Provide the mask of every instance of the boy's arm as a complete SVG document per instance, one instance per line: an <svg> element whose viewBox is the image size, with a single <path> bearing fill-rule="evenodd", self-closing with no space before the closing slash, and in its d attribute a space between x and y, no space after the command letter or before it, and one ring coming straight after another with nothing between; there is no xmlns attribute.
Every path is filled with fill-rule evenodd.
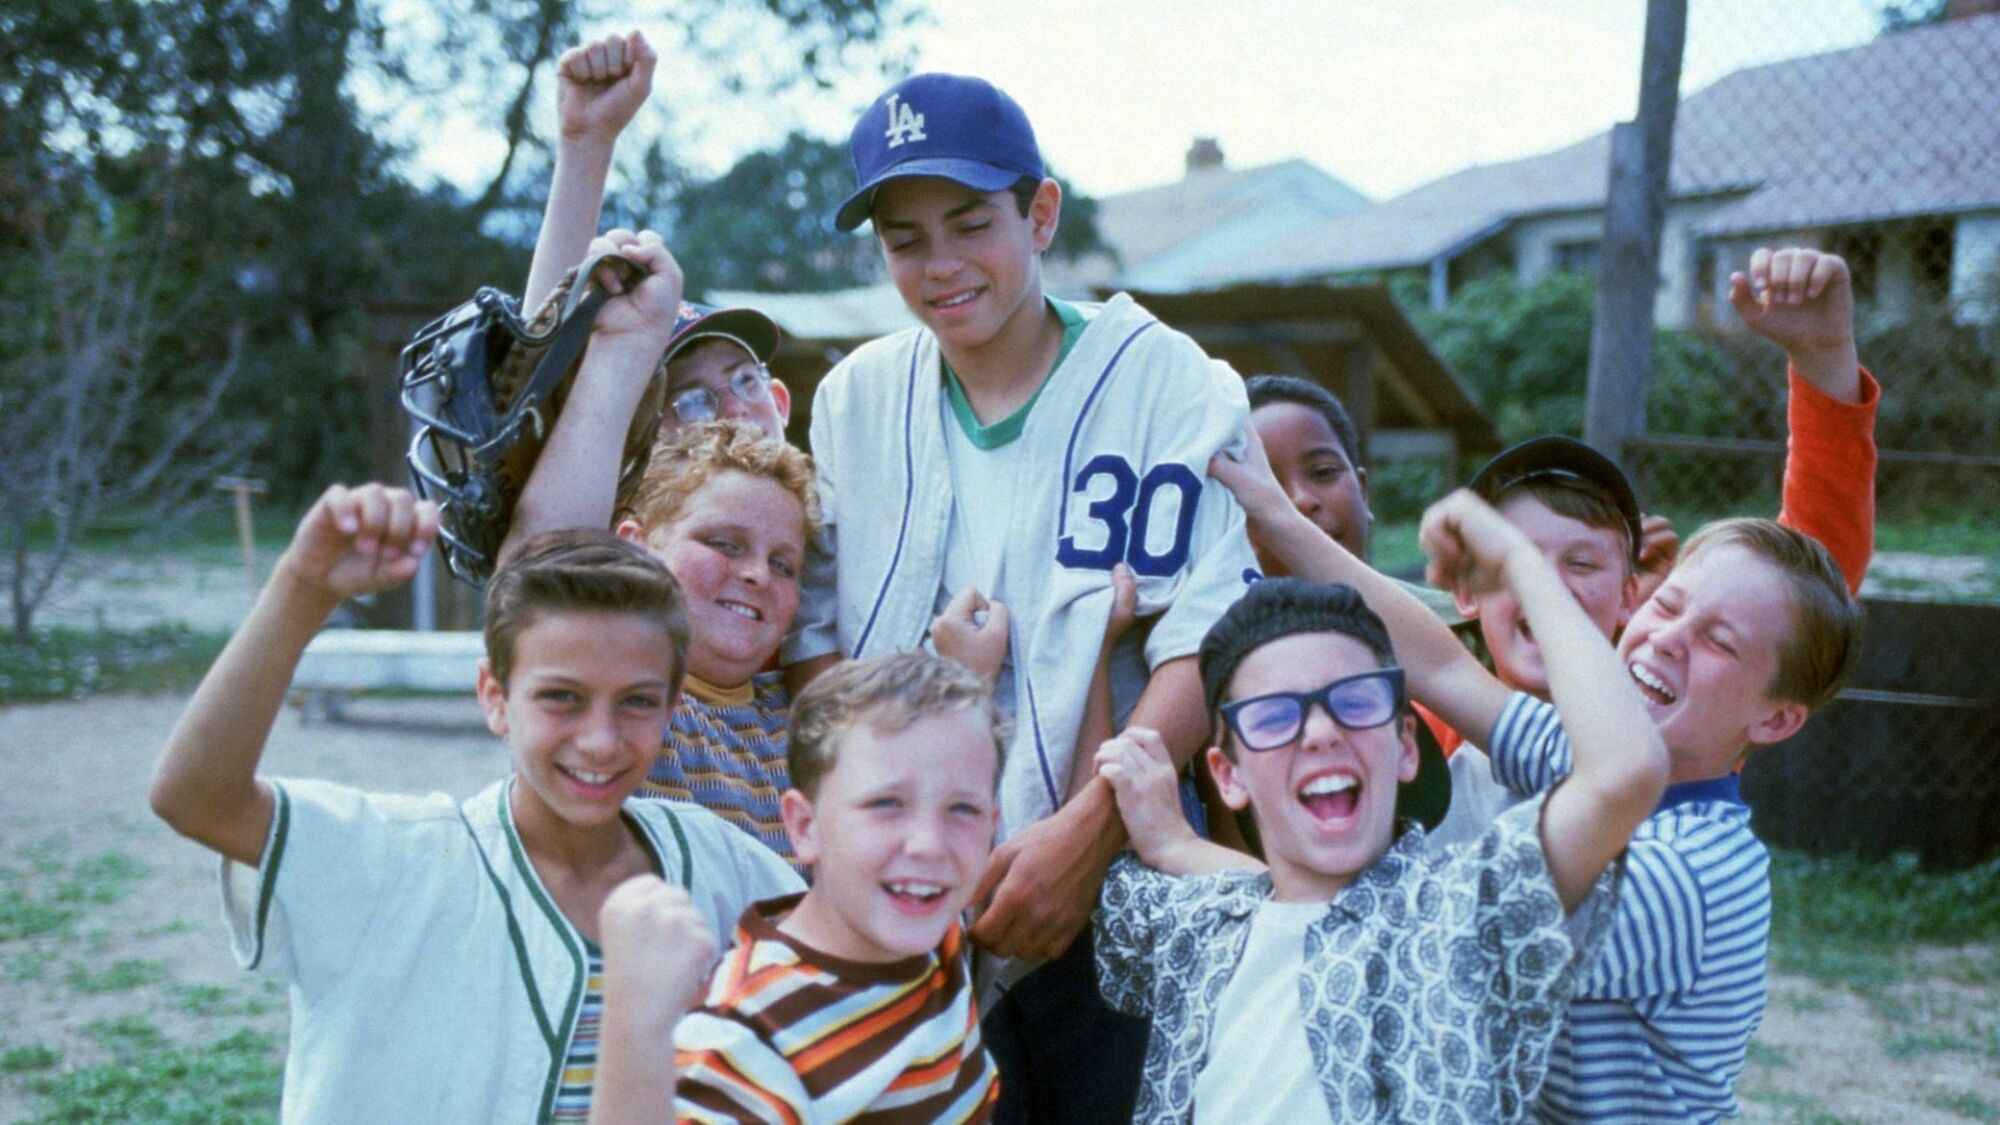
<svg viewBox="0 0 2000 1125"><path fill-rule="evenodd" d="M1545 658L1552 696L1571 746L1572 766L1568 780L1550 793L1542 812L1541 837L1550 872L1566 910L1576 909L1604 869L1626 846L1633 831L1655 807L1667 777L1667 754L1638 690L1616 654L1531 541L1484 501L1462 489L1432 507L1425 515L1420 533L1434 575L1450 575L1459 589L1479 590L1503 586L1515 596Z"/></svg>
<svg viewBox="0 0 2000 1125"><path fill-rule="evenodd" d="M988 903L971 932L974 940L999 956L1048 959L1060 956L1087 924L1107 869L1128 840L1109 783L1097 777L1088 781L1051 815L1027 827L995 849L972 901ZM1201 684L1194 655L1166 661L1156 669L1126 725L1156 731L1178 765L1186 763L1205 736Z"/></svg>
<svg viewBox="0 0 2000 1125"><path fill-rule="evenodd" d="M1254 429L1248 433L1248 450L1240 461L1219 455L1211 461L1210 472L1235 494L1246 511L1254 538L1295 576L1313 581L1346 583L1354 586L1387 626L1412 695L1454 729L1477 741L1490 732L1510 693L1473 657L1445 624L1417 598L1352 555L1297 511L1276 481Z"/></svg>
<svg viewBox="0 0 2000 1125"><path fill-rule="evenodd" d="M679 267L656 233L616 230L590 244L589 251L621 253L647 271L638 284L630 286L614 265L604 265L589 279L579 278L575 284L595 284L616 295L600 308L571 391L515 505L499 557L504 561L538 533L569 528L608 529L614 509L626 434L670 337L682 290Z"/></svg>
<svg viewBox="0 0 2000 1125"><path fill-rule="evenodd" d="M1788 445L1780 522L1814 537L1826 546L1840 566L1852 592L1858 590L1873 552L1875 452L1873 429L1879 386L1860 366L1854 335L1854 303L1848 267L1842 258L1810 249L1757 250L1751 256L1748 272L1731 274L1730 300L1747 327L1784 348L1788 361Z"/></svg>
<svg viewBox="0 0 2000 1125"><path fill-rule="evenodd" d="M1198 837L1187 821L1180 802L1178 776L1165 745L1156 732L1130 726L1123 734L1105 742L1091 760L1098 774L1114 790L1119 814L1135 852L1146 865L1163 873L1179 876L1210 874L1228 870L1263 871L1266 866L1251 856Z"/></svg>
<svg viewBox="0 0 2000 1125"><path fill-rule="evenodd" d="M599 914L605 976L600 1045L589 1119L594 1125L674 1121L678 1073L675 1060L674 1028L698 997L717 951L708 924L685 891L651 875L639 875L620 885L607 898Z"/></svg>
<svg viewBox="0 0 2000 1125"><path fill-rule="evenodd" d="M329 615L346 598L408 582L437 533L436 505L414 500L407 491L372 484L351 490L335 484L306 513L250 613L206 675L169 736L155 770L150 797L152 811L179 832L240 863L253 867L261 861L276 800L269 785L256 778L256 768L302 652Z"/></svg>
<svg viewBox="0 0 2000 1125"><path fill-rule="evenodd" d="M1111 688L1111 661L1116 644L1136 619L1137 595L1136 578L1126 564L1121 562L1112 569L1113 603L1081 720L1065 799L1074 797L1096 774L1094 759L1085 751L1102 745L1116 733L1115 709Z"/></svg>
<svg viewBox="0 0 2000 1125"><path fill-rule="evenodd" d="M551 186L522 301L523 310L537 310L566 270L585 259L585 248L595 234L617 138L650 93L656 56L639 31L626 36L612 35L568 50L557 63L559 134Z"/></svg>

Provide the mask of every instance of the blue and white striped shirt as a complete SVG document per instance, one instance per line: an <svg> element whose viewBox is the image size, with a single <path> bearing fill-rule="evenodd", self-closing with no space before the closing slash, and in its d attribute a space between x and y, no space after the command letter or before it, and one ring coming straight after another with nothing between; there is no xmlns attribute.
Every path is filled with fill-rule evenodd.
<svg viewBox="0 0 2000 1125"><path fill-rule="evenodd" d="M1657 810L1636 829L1627 853L1624 882L1611 932L1578 987L1566 1027L1556 1040L1536 1116L1544 1120L1605 1122L1712 1121L1737 1113L1733 1089L1766 1003L1765 966L1770 918L1769 856L1750 828L1734 775L1669 786ZM1554 706L1519 693L1508 702L1490 740L1495 777L1519 793L1541 792L1571 770L1571 749Z"/></svg>

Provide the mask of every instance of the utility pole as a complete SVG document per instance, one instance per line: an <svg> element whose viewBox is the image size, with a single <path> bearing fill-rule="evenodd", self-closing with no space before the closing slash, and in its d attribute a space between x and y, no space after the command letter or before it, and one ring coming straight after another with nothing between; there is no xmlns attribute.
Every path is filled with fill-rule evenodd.
<svg viewBox="0 0 2000 1125"><path fill-rule="evenodd" d="M1686 29L1687 0L1648 0L1637 120L1614 125L1588 383L1585 439L1631 473L1629 442L1643 434L1655 302L1659 278L1660 238L1668 197L1673 134Z"/></svg>

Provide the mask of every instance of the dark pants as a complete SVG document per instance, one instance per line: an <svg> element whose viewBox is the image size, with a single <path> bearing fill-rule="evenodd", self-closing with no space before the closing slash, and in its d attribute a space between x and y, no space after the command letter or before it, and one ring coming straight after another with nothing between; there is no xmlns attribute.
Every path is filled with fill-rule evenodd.
<svg viewBox="0 0 2000 1125"><path fill-rule="evenodd" d="M999 1125L1040 1125L1084 1123L1127 1125L1132 1119L1150 1022L1115 1012L1099 999L1094 974L1092 932L1087 928L1062 957L1032 972L1001 997L983 1019L981 1034L1000 1071L1001 1093L994 1120Z"/></svg>

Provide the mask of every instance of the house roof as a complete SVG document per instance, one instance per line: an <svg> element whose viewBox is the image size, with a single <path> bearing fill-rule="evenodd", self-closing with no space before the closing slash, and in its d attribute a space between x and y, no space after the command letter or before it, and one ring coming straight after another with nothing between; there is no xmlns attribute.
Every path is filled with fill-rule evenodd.
<svg viewBox="0 0 2000 1125"><path fill-rule="evenodd" d="M892 283L830 292L785 294L730 290L707 291L704 302L717 307L748 307L762 312L778 324L785 340L867 340L918 325Z"/></svg>
<svg viewBox="0 0 2000 1125"><path fill-rule="evenodd" d="M1116 249L1122 262L1116 270L1101 262L1051 267L1052 285L1076 292L1093 285L1168 290L1187 288L1188 279L1205 277L1232 261L1242 246L1282 239L1286 234L1367 205L1369 200L1349 185L1307 161L1292 159L1244 169L1200 168L1173 182L1098 198L1097 226L1105 241Z"/></svg>
<svg viewBox="0 0 2000 1125"><path fill-rule="evenodd" d="M1676 198L1740 196L1704 220L1700 235L1740 235L2000 207L2000 15L1986 15L1890 34L1858 47L1740 70L1683 99L1677 113L1670 189ZM1500 164L1468 168L1376 205L1237 249L1230 264L1201 280L1212 286L1249 278L1296 278L1427 264L1493 234L1512 221L1533 215L1602 208L1611 138L1608 131L1553 152Z"/></svg>

